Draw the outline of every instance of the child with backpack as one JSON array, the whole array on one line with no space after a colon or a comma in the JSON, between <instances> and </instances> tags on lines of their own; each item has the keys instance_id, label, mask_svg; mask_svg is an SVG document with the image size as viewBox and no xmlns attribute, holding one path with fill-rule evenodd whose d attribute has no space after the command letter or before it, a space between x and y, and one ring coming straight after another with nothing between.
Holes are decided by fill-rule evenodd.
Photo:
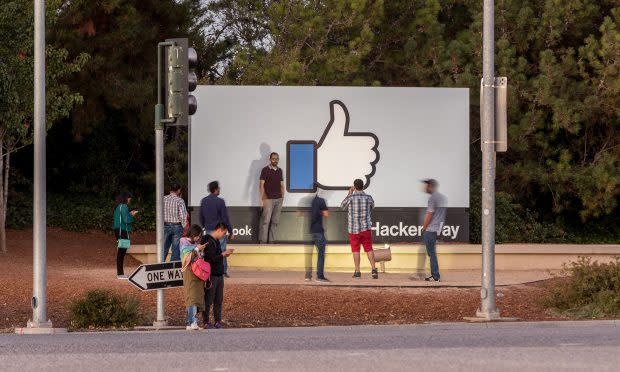
<instances>
[{"instance_id":1,"label":"child with backpack","mask_svg":"<svg viewBox=\"0 0 620 372\"><path fill-rule=\"evenodd\" d=\"M194 262L200 257L199 254L205 249L205 244L197 244L201 241L203 234L202 228L197 225L192 225L187 232L187 237L182 237L180 240L181 261L183 264L182 273L183 271L183 284L187 313L186 330L200 330L196 316L199 311L203 312L205 308L204 295L205 281L201 280L194 272L192 267Z\"/></svg>"}]
</instances>

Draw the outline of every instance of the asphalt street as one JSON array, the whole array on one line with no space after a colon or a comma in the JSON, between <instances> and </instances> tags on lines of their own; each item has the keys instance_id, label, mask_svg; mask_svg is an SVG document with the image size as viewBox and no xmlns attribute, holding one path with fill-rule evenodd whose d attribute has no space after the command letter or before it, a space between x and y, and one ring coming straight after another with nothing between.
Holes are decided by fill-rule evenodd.
<instances>
[{"instance_id":1,"label":"asphalt street","mask_svg":"<svg viewBox=\"0 0 620 372\"><path fill-rule=\"evenodd\" d=\"M226 371L518 371L618 371L620 364L620 321L585 321L581 322L553 322L469 324L465 323L412 325L293 328L234 329L187 331L73 333L53 335L28 335L0 334L0 371L39 371L43 370L68 371L139 371L143 370Z\"/></svg>"}]
</instances>

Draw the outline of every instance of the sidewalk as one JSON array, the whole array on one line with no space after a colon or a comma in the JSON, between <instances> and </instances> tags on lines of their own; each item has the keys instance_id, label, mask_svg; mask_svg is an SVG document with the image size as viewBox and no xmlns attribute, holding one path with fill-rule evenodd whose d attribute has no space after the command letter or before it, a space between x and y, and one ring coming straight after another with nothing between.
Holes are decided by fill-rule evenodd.
<instances>
[{"instance_id":1,"label":"sidewalk","mask_svg":"<svg viewBox=\"0 0 620 372\"><path fill-rule=\"evenodd\" d=\"M326 272L325 276L331 281L327 283L314 282L317 273L313 273L313 280L308 282L304 280L306 272L300 271L269 271L231 268L230 273L231 277L226 279L227 284L281 285L302 286L366 287L480 287L481 273L475 270L453 270L442 272L442 282L424 282L424 274L384 273L379 273L379 279L375 280L371 279L369 272L362 272L362 279L352 279L352 273L338 272ZM496 286L502 286L529 283L552 278L550 271L496 271Z\"/></svg>"}]
</instances>

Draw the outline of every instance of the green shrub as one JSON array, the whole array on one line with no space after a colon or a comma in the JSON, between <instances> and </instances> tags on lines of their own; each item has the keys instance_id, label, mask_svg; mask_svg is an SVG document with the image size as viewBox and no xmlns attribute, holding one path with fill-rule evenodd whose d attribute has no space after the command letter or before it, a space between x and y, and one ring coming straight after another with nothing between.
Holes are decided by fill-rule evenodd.
<instances>
[{"instance_id":1,"label":"green shrub","mask_svg":"<svg viewBox=\"0 0 620 372\"><path fill-rule=\"evenodd\" d=\"M70 196L50 194L47 198L47 226L56 227L71 231L83 231L90 230L111 231L114 205L113 200L91 196ZM7 212L7 228L22 229L32 226L32 199L30 195L14 193L9 200ZM135 231L155 231L155 209L153 201L132 200L131 209L136 209L140 211L133 225Z\"/></svg>"},{"instance_id":2,"label":"green shrub","mask_svg":"<svg viewBox=\"0 0 620 372\"><path fill-rule=\"evenodd\" d=\"M547 297L543 299L543 305L565 315L584 318L613 317L620 317L620 258L616 257L614 261L607 263L592 262L591 258L581 257L578 261L565 264L560 276L566 276L561 283L552 286Z\"/></svg>"},{"instance_id":3,"label":"green shrub","mask_svg":"<svg viewBox=\"0 0 620 372\"><path fill-rule=\"evenodd\" d=\"M88 292L84 298L73 301L70 306L71 317L70 322L70 327L74 329L86 328L115 327L132 327L143 323L146 318L139 310L139 300L125 295L115 294L105 290L96 289Z\"/></svg>"}]
</instances>

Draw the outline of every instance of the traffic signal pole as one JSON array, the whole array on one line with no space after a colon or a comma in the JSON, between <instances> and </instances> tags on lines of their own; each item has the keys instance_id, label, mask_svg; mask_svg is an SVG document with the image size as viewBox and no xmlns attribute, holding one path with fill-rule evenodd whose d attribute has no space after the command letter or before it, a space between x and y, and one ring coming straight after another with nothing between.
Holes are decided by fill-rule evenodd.
<instances>
[{"instance_id":1,"label":"traffic signal pole","mask_svg":"<svg viewBox=\"0 0 620 372\"><path fill-rule=\"evenodd\" d=\"M495 128L494 55L494 0L484 0L483 9L483 69L481 119L482 182L482 211L481 216L482 267L481 292L481 305L475 316L489 320L499 319L499 312L496 306L495 297L495 160L496 153Z\"/></svg>"},{"instance_id":2,"label":"traffic signal pole","mask_svg":"<svg viewBox=\"0 0 620 372\"><path fill-rule=\"evenodd\" d=\"M157 54L158 64L157 87L157 103L155 107L155 157L156 163L155 167L156 179L156 236L157 258L158 263L162 263L165 259L163 255L164 236L163 197L165 192L164 189L164 129L165 123L170 123L175 121L170 119L164 118L164 107L162 102L163 94L162 78L163 70L163 59L166 47L175 45L171 42L162 42L158 44ZM157 306L156 319L152 325L157 328L164 327L168 324L165 318L165 305L164 290L160 288L157 292Z\"/></svg>"}]
</instances>

